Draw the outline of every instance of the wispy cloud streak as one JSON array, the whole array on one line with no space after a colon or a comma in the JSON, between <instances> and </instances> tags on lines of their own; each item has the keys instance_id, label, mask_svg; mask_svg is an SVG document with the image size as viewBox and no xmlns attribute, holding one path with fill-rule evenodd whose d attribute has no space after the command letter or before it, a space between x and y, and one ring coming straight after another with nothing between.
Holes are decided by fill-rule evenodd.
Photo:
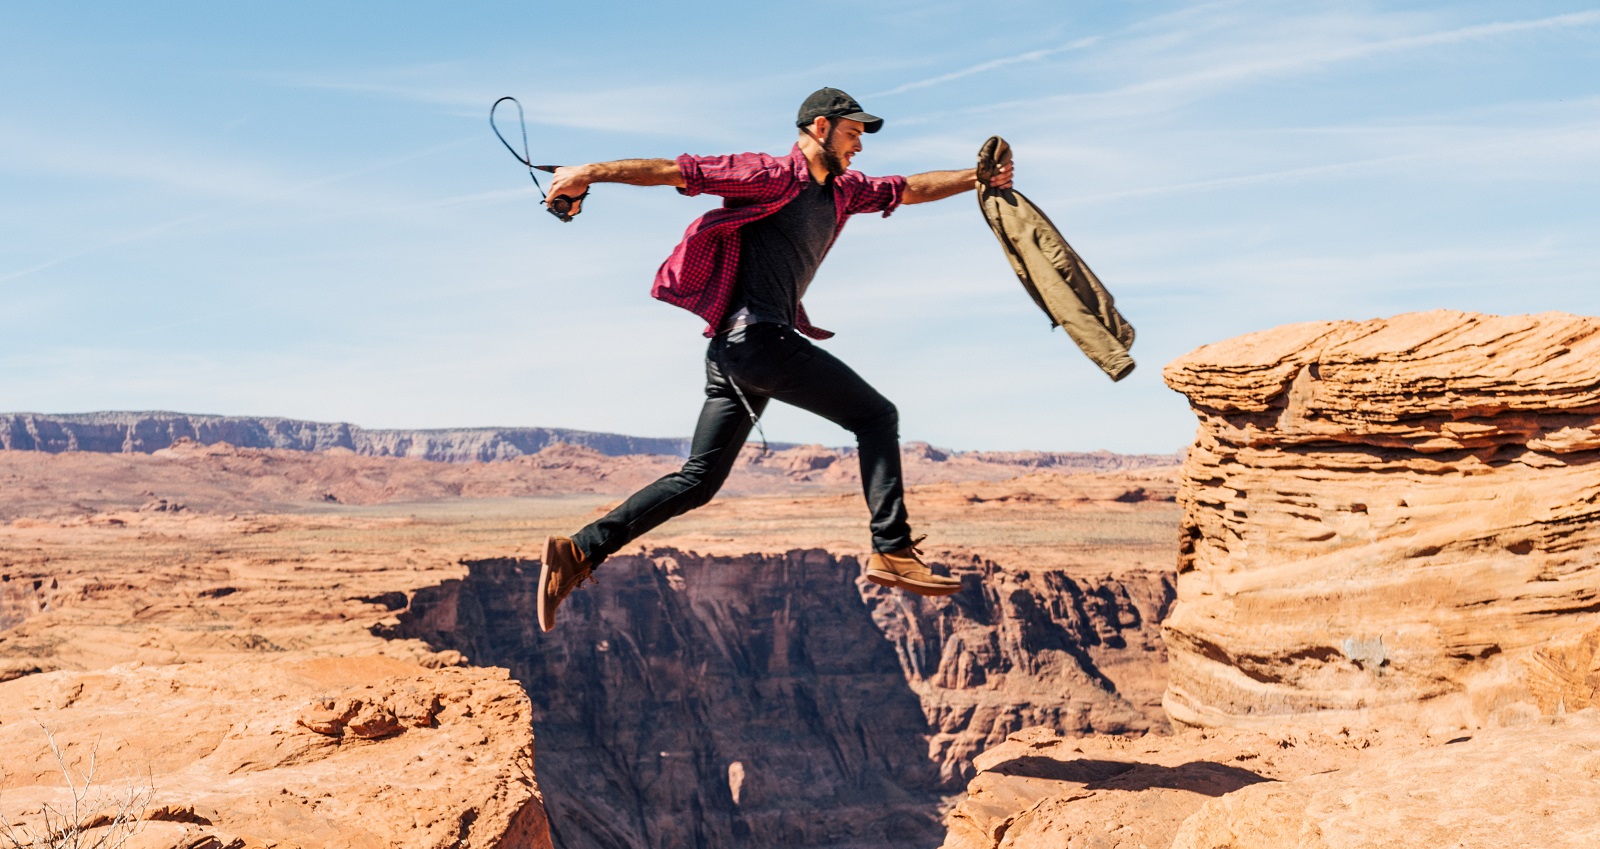
<instances>
[{"instance_id":1,"label":"wispy cloud streak","mask_svg":"<svg viewBox=\"0 0 1600 849\"><path fill-rule=\"evenodd\" d=\"M1092 36L1077 40L1060 47L1035 50L1012 56L996 59L956 71L921 80L903 84L894 88L872 94L873 98L900 94L910 91L934 86L1012 65L1038 61L1056 55L1089 47L1100 41L1101 36Z\"/></svg>"},{"instance_id":2,"label":"wispy cloud streak","mask_svg":"<svg viewBox=\"0 0 1600 849\"><path fill-rule=\"evenodd\" d=\"M1255 79L1307 71L1388 53L1397 53L1433 47L1478 42L1518 33L1581 28L1600 25L1600 9L1534 19L1488 23L1320 50L1294 51L1278 57L1240 62L1131 84L1098 92L1071 93L1037 98L1014 100L974 107L965 111L978 112L1026 107L1032 108L1045 103L1066 103L1111 99L1124 99L1140 95L1175 93L1245 82Z\"/></svg>"},{"instance_id":3,"label":"wispy cloud streak","mask_svg":"<svg viewBox=\"0 0 1600 849\"><path fill-rule=\"evenodd\" d=\"M1254 173L1188 181L1068 198L1062 204L1069 206L1084 206L1136 198L1237 188L1274 183L1348 176L1354 173L1376 174L1404 169L1413 175L1420 168L1464 162L1487 161L1503 162L1521 159L1547 159L1555 155L1569 159L1575 155L1587 161L1600 163L1600 125L1588 124L1556 128L1538 128L1498 134L1491 138L1470 142L1452 142L1434 135L1423 148L1407 153L1356 159ZM1479 172L1484 179L1494 178L1495 172Z\"/></svg>"},{"instance_id":4,"label":"wispy cloud streak","mask_svg":"<svg viewBox=\"0 0 1600 849\"><path fill-rule=\"evenodd\" d=\"M141 229L129 234L97 243L18 270L0 274L0 286L76 259L181 230L186 226L219 218L292 197L369 174L394 168L470 142L482 141L475 135L383 159L358 168L302 182L264 193L243 202L187 215Z\"/></svg>"}]
</instances>

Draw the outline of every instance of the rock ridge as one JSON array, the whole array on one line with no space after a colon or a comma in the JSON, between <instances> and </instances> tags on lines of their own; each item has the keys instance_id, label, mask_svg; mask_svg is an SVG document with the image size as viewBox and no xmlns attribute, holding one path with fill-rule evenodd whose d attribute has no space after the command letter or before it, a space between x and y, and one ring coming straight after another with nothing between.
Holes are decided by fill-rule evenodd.
<instances>
[{"instance_id":1,"label":"rock ridge","mask_svg":"<svg viewBox=\"0 0 1600 849\"><path fill-rule=\"evenodd\" d=\"M49 452L152 453L191 442L207 445L227 444L239 448L326 452L343 450L370 457L400 457L451 463L495 462L530 456L558 446L579 446L613 458L637 455L687 457L689 438L656 438L541 427L488 427L432 429L370 429L343 422L319 422L286 418L192 414L161 411L143 412L105 411L79 414L44 414L25 412L0 414L0 450ZM954 451L911 441L903 447L909 459L926 463L965 461L968 466L992 465L1008 467L1016 475L1031 470L1108 471L1176 465L1181 458L1172 454L1117 454L1107 451L1073 452L1027 451ZM747 450L746 465L775 464L797 474L832 469L832 478L852 474L840 460L854 458L854 449L772 443L775 458Z\"/></svg>"},{"instance_id":2,"label":"rock ridge","mask_svg":"<svg viewBox=\"0 0 1600 849\"><path fill-rule=\"evenodd\" d=\"M688 440L679 438L651 438L543 427L427 429L368 429L348 423L330 423L271 417L229 416L164 412L105 412L76 414L0 413L0 449L50 452L83 451L110 453L152 453L188 439L206 445L226 442L237 447L305 451L347 450L363 456L409 457L444 462L483 462L509 459L534 454L554 444L578 445L611 456L646 454L687 456Z\"/></svg>"}]
</instances>

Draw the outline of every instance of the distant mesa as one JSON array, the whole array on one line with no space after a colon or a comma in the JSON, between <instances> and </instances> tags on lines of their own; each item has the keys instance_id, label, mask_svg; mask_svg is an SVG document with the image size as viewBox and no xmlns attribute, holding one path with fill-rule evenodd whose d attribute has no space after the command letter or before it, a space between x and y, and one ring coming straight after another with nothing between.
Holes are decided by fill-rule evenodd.
<instances>
[{"instance_id":1,"label":"distant mesa","mask_svg":"<svg viewBox=\"0 0 1600 849\"><path fill-rule=\"evenodd\" d=\"M208 446L224 443L241 448L286 450L380 457L400 457L450 463L494 462L534 455L553 446L577 446L611 457L642 455L688 457L690 438L656 438L541 427L491 427L413 430L365 428L344 422L331 423L272 417L232 416L167 412L108 411L76 414L0 413L0 450L53 453L82 452L145 455L193 443ZM1181 454L1115 454L1111 452L955 451L909 441L904 448L910 460L940 464L955 461L1013 467L1018 470L1109 471L1178 465ZM750 455L754 465L777 464L796 474L826 470L854 450L773 442L769 446L774 455ZM833 476L853 474L854 461L833 472Z\"/></svg>"},{"instance_id":2,"label":"distant mesa","mask_svg":"<svg viewBox=\"0 0 1600 849\"><path fill-rule=\"evenodd\" d=\"M442 462L483 462L512 459L533 454L559 443L586 447L608 456L643 454L687 456L688 438L649 438L554 428L503 428L495 427L421 430L367 429L348 423L330 423L270 417L205 415L158 411L150 412L98 412L75 414L0 413L0 449L48 452L150 453L169 448L185 438L204 445L227 443L238 447L323 452L344 450L365 456L407 457Z\"/></svg>"}]
</instances>

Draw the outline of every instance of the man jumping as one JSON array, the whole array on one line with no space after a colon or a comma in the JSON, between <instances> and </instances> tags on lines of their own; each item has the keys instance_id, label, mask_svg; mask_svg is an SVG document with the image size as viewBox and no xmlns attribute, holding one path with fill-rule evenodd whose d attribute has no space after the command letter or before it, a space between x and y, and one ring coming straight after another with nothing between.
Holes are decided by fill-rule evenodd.
<instances>
[{"instance_id":1,"label":"man jumping","mask_svg":"<svg viewBox=\"0 0 1600 849\"><path fill-rule=\"evenodd\" d=\"M856 437L874 550L866 574L872 582L932 597L959 591L959 579L934 574L919 558L904 508L897 408L847 366L809 341L834 335L811 325L800 299L849 216L873 211L888 216L897 206L944 199L977 186L975 169L928 172L907 177L869 177L847 168L867 135L884 124L841 90L823 87L805 99L798 114L799 141L786 157L749 153L727 156L615 161L556 169L547 195L581 198L593 182L675 186L684 195L712 194L724 198L724 205L696 219L656 275L652 296L691 311L707 321L706 397L683 468L650 484L572 537L547 538L540 580L539 618L543 631L552 629L558 605L606 558L666 520L708 503L727 477L758 416L773 399L813 412L851 431ZM1009 164L988 185L1009 188L1013 175Z\"/></svg>"}]
</instances>

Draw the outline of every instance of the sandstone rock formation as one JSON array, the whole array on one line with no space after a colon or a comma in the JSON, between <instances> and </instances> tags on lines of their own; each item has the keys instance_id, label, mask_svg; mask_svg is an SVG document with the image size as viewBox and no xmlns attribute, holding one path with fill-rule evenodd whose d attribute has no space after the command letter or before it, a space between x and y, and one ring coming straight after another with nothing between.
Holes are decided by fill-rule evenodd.
<instances>
[{"instance_id":1,"label":"sandstone rock formation","mask_svg":"<svg viewBox=\"0 0 1600 849\"><path fill-rule=\"evenodd\" d=\"M1171 849L1277 849L1288 846L1310 849L1361 849L1380 846L1454 847L1481 849L1522 846L1544 849L1586 849L1600 842L1600 711L1591 709L1575 715L1550 717L1523 728L1498 728L1402 758L1371 759L1351 768L1301 778L1285 783L1257 784L1206 802L1177 832Z\"/></svg>"},{"instance_id":2,"label":"sandstone rock formation","mask_svg":"<svg viewBox=\"0 0 1600 849\"><path fill-rule=\"evenodd\" d=\"M1175 720L1195 725L1276 725L1295 718L1339 722L1356 712L1390 706L1411 715L1425 702L1433 722L1515 722L1533 712L1525 681L1533 650L1551 640L1583 633L1600 624L1600 565L1592 555L1600 537L1600 320L1560 314L1496 317L1437 311L1372 321L1305 323L1205 346L1169 364L1165 379L1188 397L1201 425L1183 472L1179 501L1184 510L1177 605L1165 626L1171 665L1166 707Z\"/></svg>"},{"instance_id":3,"label":"sandstone rock formation","mask_svg":"<svg viewBox=\"0 0 1600 849\"><path fill-rule=\"evenodd\" d=\"M950 816L945 849L1280 849L1361 849L1405 846L1492 849L1508 846L1589 848L1600 838L1600 821L1593 815L1600 793L1600 710L1543 718L1521 725L1426 736L1399 729L1319 732L1306 730L1186 729L1175 736L1063 738L1039 728L1022 731L978 758L979 774Z\"/></svg>"},{"instance_id":4,"label":"sandstone rock formation","mask_svg":"<svg viewBox=\"0 0 1600 849\"><path fill-rule=\"evenodd\" d=\"M182 849L392 849L536 849L549 846L549 829L534 777L532 709L525 691L502 670L452 667L459 659L415 643L382 639L370 634L414 585L436 584L441 574L429 568L391 569L392 553L373 558L329 552L310 525L153 512L120 514L69 524L22 521L0 526L0 590L4 590L0 636L0 815L18 829L41 827L46 806L69 811L71 798L45 732L51 733L80 784L94 753L96 779L82 815L89 820L130 789L144 797L136 807L140 829L131 847Z\"/></svg>"},{"instance_id":5,"label":"sandstone rock formation","mask_svg":"<svg viewBox=\"0 0 1600 849\"><path fill-rule=\"evenodd\" d=\"M563 604L559 629L542 635L533 623L535 562L511 560L471 562L468 577L416 595L392 633L460 652L474 663L507 665L533 696L541 744L541 772L559 847L927 846L940 839L933 813L941 792L961 787L976 751L1025 725L1043 724L1072 733L1145 730L1161 722L1139 709L1153 706L1160 686L1157 626L1172 595L1169 576L1136 574L1094 583L1056 571L1009 573L983 561L955 566L967 587L954 597L924 600L886 591L858 578L859 563L818 550L727 559L658 548L647 556L617 556L600 568L600 580ZM1118 694L1118 683L1127 683L1137 704Z\"/></svg>"},{"instance_id":6,"label":"sandstone rock formation","mask_svg":"<svg viewBox=\"0 0 1600 849\"><path fill-rule=\"evenodd\" d=\"M528 703L513 683L489 670L427 670L382 656L148 666L136 661L91 671L59 671L25 676L0 686L0 749L4 749L7 778L3 800L10 821L19 827L39 824L43 804L70 809L70 799L43 732L47 727L77 766L96 742L100 789L118 793L127 783L149 787L152 798L145 815L186 826L190 838L213 837L219 845L361 847L533 846L548 838L543 812L534 796ZM341 718L323 708L329 704L360 707Z\"/></svg>"},{"instance_id":7,"label":"sandstone rock formation","mask_svg":"<svg viewBox=\"0 0 1600 849\"><path fill-rule=\"evenodd\" d=\"M104 728L105 775L116 780L151 762L158 794L144 820L142 849L217 846L539 845L537 797L523 772L533 731L539 735L538 788L547 793L558 846L707 845L935 845L941 801L970 775L972 755L1026 724L1046 723L1068 735L1161 727L1162 652L1156 631L1174 592L1166 563L1176 518L1174 468L1079 476L1025 466L1026 456L978 459L910 445L908 468L979 479L912 487L916 516L937 536L933 556L972 585L951 599L912 600L856 579L864 523L857 484L797 478L855 460L832 449L794 449L753 458L730 488L784 494L722 499L651 537L678 546L617 557L564 608L562 628L546 636L533 624L530 570L543 533L568 531L672 459L608 456L572 445L489 465L184 443L149 454L0 452L0 744L25 752L30 772L0 779L0 815L21 816L60 792L36 718L80 753L88 728ZM337 661L342 678L309 680L306 670ZM220 735L235 742L210 752L201 743ZM673 533L718 553L695 555Z\"/></svg>"},{"instance_id":8,"label":"sandstone rock formation","mask_svg":"<svg viewBox=\"0 0 1600 849\"><path fill-rule=\"evenodd\" d=\"M980 756L967 799L952 811L947 849L1062 847L1213 849L1402 846L1592 846L1600 837L1593 811L1600 792L1600 712L1572 713L1600 699L1600 524L1600 320L1563 315L1495 317L1440 311L1365 322L1322 322L1281 328L1203 347L1167 366L1166 380L1188 397L1201 425L1183 469L1178 502L1183 511L1176 604L1162 626L1169 657L1166 710L1180 724L1177 736L1067 741L1030 728Z\"/></svg>"},{"instance_id":9,"label":"sandstone rock formation","mask_svg":"<svg viewBox=\"0 0 1600 849\"><path fill-rule=\"evenodd\" d=\"M1176 736L1151 735L1136 739L1117 736L1066 738L1042 728L1031 728L1015 734L977 758L978 776L968 785L968 795L950 812L944 849L1137 849L1168 849L1183 822L1210 801L1256 785L1286 781L1357 764L1374 745L1389 744L1386 750L1397 756L1418 746L1386 740L1380 732L1267 732L1231 729L1186 729ZM1292 840L1277 845L1296 846Z\"/></svg>"}]
</instances>

